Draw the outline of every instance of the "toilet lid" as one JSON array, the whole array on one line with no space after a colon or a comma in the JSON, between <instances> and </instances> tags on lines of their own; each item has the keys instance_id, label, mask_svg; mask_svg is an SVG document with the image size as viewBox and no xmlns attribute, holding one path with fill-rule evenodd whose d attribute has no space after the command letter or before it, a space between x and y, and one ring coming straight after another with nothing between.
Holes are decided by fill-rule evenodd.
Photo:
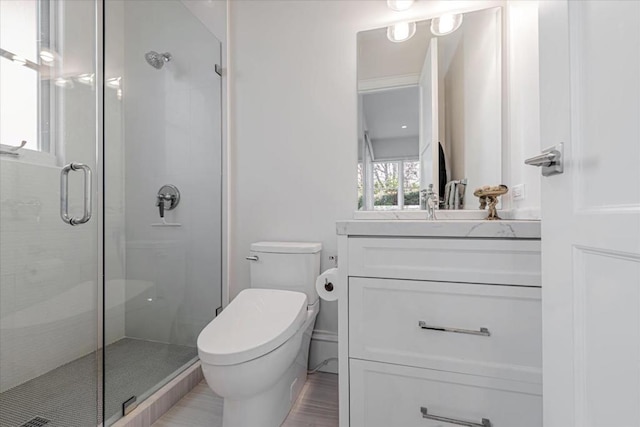
<instances>
[{"instance_id":1,"label":"toilet lid","mask_svg":"<svg viewBox=\"0 0 640 427\"><path fill-rule=\"evenodd\" d=\"M307 294L300 292L269 289L252 289L242 290L235 299L224 309L220 315L208 324L200 334L197 342L200 359L204 362L215 365L230 365L245 362L261 356L275 349L287 341L304 323L307 313Z\"/></svg>"}]
</instances>

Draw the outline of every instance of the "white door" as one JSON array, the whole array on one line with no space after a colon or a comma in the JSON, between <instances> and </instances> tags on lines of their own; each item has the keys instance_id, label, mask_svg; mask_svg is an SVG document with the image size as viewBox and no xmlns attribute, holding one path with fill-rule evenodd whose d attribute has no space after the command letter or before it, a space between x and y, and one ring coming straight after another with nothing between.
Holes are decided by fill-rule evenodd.
<instances>
[{"instance_id":1,"label":"white door","mask_svg":"<svg viewBox=\"0 0 640 427\"><path fill-rule=\"evenodd\" d=\"M426 189L432 182L435 193L439 191L438 174L438 167L433 166L437 164L438 154L439 129L438 122L439 118L438 97L438 41L436 37L432 37L426 55L419 81L420 93L420 131L419 152L421 168L421 189Z\"/></svg>"},{"instance_id":2,"label":"white door","mask_svg":"<svg viewBox=\"0 0 640 427\"><path fill-rule=\"evenodd\" d=\"M640 1L568 1L540 2L541 148L565 142L565 173L542 178L542 202L544 423L544 427L640 427Z\"/></svg>"}]
</instances>

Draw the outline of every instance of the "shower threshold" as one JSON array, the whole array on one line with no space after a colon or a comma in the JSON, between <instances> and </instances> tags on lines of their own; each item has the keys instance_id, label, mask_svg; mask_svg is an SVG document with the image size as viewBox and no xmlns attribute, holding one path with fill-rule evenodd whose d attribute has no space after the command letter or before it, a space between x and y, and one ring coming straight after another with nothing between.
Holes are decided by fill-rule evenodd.
<instances>
[{"instance_id":1,"label":"shower threshold","mask_svg":"<svg viewBox=\"0 0 640 427\"><path fill-rule=\"evenodd\" d=\"M98 371L97 359L101 355L94 352L57 368L0 394L0 427L19 427L38 417L49 421L42 427L93 427L102 408L97 391ZM128 338L124 338L107 346L105 356L105 418L109 420L116 419L121 412L123 402L133 396L138 396L139 402L197 359L197 348Z\"/></svg>"}]
</instances>

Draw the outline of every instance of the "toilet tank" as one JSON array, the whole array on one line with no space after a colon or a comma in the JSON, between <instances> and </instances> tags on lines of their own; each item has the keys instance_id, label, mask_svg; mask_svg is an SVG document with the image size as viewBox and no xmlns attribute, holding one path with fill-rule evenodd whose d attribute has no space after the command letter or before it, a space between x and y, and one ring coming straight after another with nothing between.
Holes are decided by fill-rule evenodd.
<instances>
[{"instance_id":1,"label":"toilet tank","mask_svg":"<svg viewBox=\"0 0 640 427\"><path fill-rule=\"evenodd\" d=\"M302 292L307 294L309 304L315 303L318 299L315 283L317 277L320 273L320 255L322 247L321 243L301 242L259 242L251 244L251 257L258 257L250 262L251 288L258 288L288 290Z\"/></svg>"}]
</instances>

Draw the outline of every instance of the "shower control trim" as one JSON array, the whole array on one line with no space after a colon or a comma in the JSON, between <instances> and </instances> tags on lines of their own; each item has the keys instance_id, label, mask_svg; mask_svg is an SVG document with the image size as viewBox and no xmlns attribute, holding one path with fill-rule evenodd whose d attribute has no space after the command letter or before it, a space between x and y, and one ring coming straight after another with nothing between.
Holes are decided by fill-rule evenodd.
<instances>
[{"instance_id":1,"label":"shower control trim","mask_svg":"<svg viewBox=\"0 0 640 427\"><path fill-rule=\"evenodd\" d=\"M175 209L178 205L180 201L180 193L178 189L173 185L168 184L162 186L159 190L156 196L156 205L159 209L160 218L164 218L165 211Z\"/></svg>"}]
</instances>

